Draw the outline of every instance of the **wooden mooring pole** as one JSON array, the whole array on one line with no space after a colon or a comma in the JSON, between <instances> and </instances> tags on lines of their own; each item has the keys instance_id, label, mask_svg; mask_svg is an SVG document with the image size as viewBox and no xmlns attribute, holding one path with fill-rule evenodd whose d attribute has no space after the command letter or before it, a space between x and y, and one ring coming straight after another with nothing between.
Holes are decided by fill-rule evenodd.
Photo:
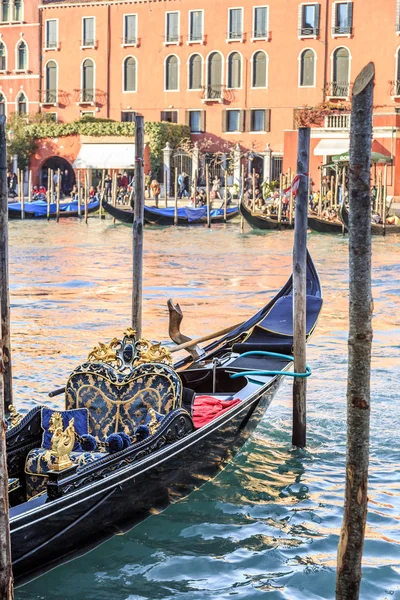
<instances>
[{"instance_id":1,"label":"wooden mooring pole","mask_svg":"<svg viewBox=\"0 0 400 600\"><path fill-rule=\"evenodd\" d=\"M177 226L178 224L178 170L176 166L175 168L175 173L174 186L175 188L174 193L175 191L174 198L174 225Z\"/></svg>"},{"instance_id":2,"label":"wooden mooring pole","mask_svg":"<svg viewBox=\"0 0 400 600\"><path fill-rule=\"evenodd\" d=\"M136 154L135 167L135 199L133 229L133 277L132 300L132 326L136 333L137 340L142 337L142 291L143 269L143 235L144 211L144 117L139 115L136 117L135 132L135 150Z\"/></svg>"},{"instance_id":3,"label":"wooden mooring pole","mask_svg":"<svg viewBox=\"0 0 400 600\"><path fill-rule=\"evenodd\" d=\"M338 549L336 591L336 600L358 600L362 573L361 569L367 511L368 466L369 461L370 395L370 373L372 338L373 334L371 322L373 306L371 284L371 221L370 174L373 107L373 92L375 72L374 63L369 63L359 74L353 86L350 134L349 199L349 323L347 401L347 445L344 513Z\"/></svg>"},{"instance_id":4,"label":"wooden mooring pole","mask_svg":"<svg viewBox=\"0 0 400 600\"><path fill-rule=\"evenodd\" d=\"M60 203L61 183L61 173L60 169L58 169L57 174L57 178L56 199L56 219L57 223L59 222L60 214Z\"/></svg>"},{"instance_id":5,"label":"wooden mooring pole","mask_svg":"<svg viewBox=\"0 0 400 600\"><path fill-rule=\"evenodd\" d=\"M293 271L293 306L294 354L294 372L303 374L306 370L306 282L307 260L307 224L308 202L308 182L310 139L310 127L300 127L298 133L297 174L301 176L296 197L296 202L294 226ZM293 445L302 448L306 446L306 378L295 377L293 385L293 422L292 441Z\"/></svg>"},{"instance_id":6,"label":"wooden mooring pole","mask_svg":"<svg viewBox=\"0 0 400 600\"><path fill-rule=\"evenodd\" d=\"M5 415L8 411L8 407L12 402L11 368L10 329L10 315L8 269L8 206L7 183L6 128L6 120L4 116L0 116L0 241L0 284L1 336L0 359L0 393L1 397L0 406L0 504L1 508L0 513L0 598L6 600L13 600L13 583L9 515L8 486L7 459L5 433Z\"/></svg>"},{"instance_id":7,"label":"wooden mooring pole","mask_svg":"<svg viewBox=\"0 0 400 600\"><path fill-rule=\"evenodd\" d=\"M209 178L209 167L207 162L206 167L206 197L207 217L207 225L209 229L211 226L211 216L210 199Z\"/></svg>"}]
</instances>

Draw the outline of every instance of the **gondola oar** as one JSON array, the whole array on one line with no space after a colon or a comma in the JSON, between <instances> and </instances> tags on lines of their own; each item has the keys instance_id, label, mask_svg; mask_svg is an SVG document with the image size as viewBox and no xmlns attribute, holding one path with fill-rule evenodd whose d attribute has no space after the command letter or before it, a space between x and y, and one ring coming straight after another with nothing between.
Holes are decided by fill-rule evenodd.
<instances>
[{"instance_id":1,"label":"gondola oar","mask_svg":"<svg viewBox=\"0 0 400 600\"><path fill-rule=\"evenodd\" d=\"M236 328L244 324L242 322L226 328L210 334L203 336L197 339L194 339L174 347L169 351L172 353L191 347L193 345L213 339L227 334Z\"/></svg>"}]
</instances>

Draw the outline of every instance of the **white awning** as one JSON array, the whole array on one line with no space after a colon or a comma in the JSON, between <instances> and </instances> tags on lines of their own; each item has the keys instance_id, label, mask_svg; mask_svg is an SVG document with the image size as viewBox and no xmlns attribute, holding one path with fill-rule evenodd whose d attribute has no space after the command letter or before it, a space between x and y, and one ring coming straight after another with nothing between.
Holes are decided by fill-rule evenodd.
<instances>
[{"instance_id":1,"label":"white awning","mask_svg":"<svg viewBox=\"0 0 400 600\"><path fill-rule=\"evenodd\" d=\"M130 169L134 168L135 162L135 144L124 143L96 144L87 144L83 143L81 148L77 157L73 164L73 168L78 169Z\"/></svg>"},{"instance_id":2,"label":"white awning","mask_svg":"<svg viewBox=\"0 0 400 600\"><path fill-rule=\"evenodd\" d=\"M320 140L314 150L314 155L319 156L332 156L340 154L349 150L349 139L343 138L338 139L324 139Z\"/></svg>"}]
</instances>

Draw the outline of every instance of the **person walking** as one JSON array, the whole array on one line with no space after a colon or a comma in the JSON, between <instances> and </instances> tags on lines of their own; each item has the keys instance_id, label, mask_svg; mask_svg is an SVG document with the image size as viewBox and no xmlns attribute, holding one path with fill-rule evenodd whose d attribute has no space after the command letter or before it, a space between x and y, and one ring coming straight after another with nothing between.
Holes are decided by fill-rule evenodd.
<instances>
[{"instance_id":1,"label":"person walking","mask_svg":"<svg viewBox=\"0 0 400 600\"><path fill-rule=\"evenodd\" d=\"M185 187L184 186L184 172L183 172L178 175L177 184L178 182L178 198L182 198L182 197L184 194Z\"/></svg>"},{"instance_id":2,"label":"person walking","mask_svg":"<svg viewBox=\"0 0 400 600\"><path fill-rule=\"evenodd\" d=\"M105 198L107 202L111 199L112 191L112 179L110 175L111 174L107 174L104 181L104 186Z\"/></svg>"},{"instance_id":3,"label":"person walking","mask_svg":"<svg viewBox=\"0 0 400 600\"><path fill-rule=\"evenodd\" d=\"M155 200L156 202L156 206L158 206L158 202L161 190L161 188L160 183L156 180L158 179L153 179L150 184L150 189L149 194L150 196L150 190L152 196Z\"/></svg>"}]
</instances>

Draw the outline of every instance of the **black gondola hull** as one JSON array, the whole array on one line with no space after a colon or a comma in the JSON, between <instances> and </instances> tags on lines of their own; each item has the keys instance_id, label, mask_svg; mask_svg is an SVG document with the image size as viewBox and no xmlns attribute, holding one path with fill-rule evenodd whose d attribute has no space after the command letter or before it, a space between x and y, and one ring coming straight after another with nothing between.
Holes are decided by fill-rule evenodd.
<instances>
[{"instance_id":1,"label":"black gondola hull","mask_svg":"<svg viewBox=\"0 0 400 600\"><path fill-rule=\"evenodd\" d=\"M59 215L60 219L69 218L73 218L84 217L84 208L82 205L82 209L80 214L76 211L60 211ZM30 212L25 212L24 220L43 220L47 219L47 214L35 216L35 214ZM9 220L21 220L21 212L12 211L8 210L8 216ZM94 213L99 210L99 205L88 209L88 214ZM50 213L49 219L53 220L57 218L57 213Z\"/></svg>"},{"instance_id":2,"label":"black gondola hull","mask_svg":"<svg viewBox=\"0 0 400 600\"><path fill-rule=\"evenodd\" d=\"M384 225L383 224L371 223L371 235L379 235L383 236L389 234L400 234L400 225L392 225L388 224ZM349 218L349 214L346 206L342 204L339 211L339 216L346 229L348 229Z\"/></svg>"},{"instance_id":3,"label":"black gondola hull","mask_svg":"<svg viewBox=\"0 0 400 600\"><path fill-rule=\"evenodd\" d=\"M282 221L279 223L277 218L273 218L265 216L255 214L248 210L246 206L242 202L240 205L240 213L251 227L255 229L268 230L274 230L291 229L295 226L288 221Z\"/></svg>"},{"instance_id":4,"label":"black gondola hull","mask_svg":"<svg viewBox=\"0 0 400 600\"><path fill-rule=\"evenodd\" d=\"M144 206L144 219L147 224L166 226L174 225L174 217L163 215ZM112 217L121 222L127 224L133 224L134 212L131 210L124 210L114 206L104 201L103 204L104 210L109 213ZM191 222L186 218L179 217L177 224L187 226L207 224L207 218L203 218L193 222ZM211 216L211 224L224 223L224 215L219 216ZM228 221L234 218L238 215L238 210L227 213L226 220Z\"/></svg>"},{"instance_id":5,"label":"black gondola hull","mask_svg":"<svg viewBox=\"0 0 400 600\"><path fill-rule=\"evenodd\" d=\"M308 227L314 231L321 233L329 233L342 234L346 232L346 229L341 222L332 221L308 214Z\"/></svg>"}]
</instances>

